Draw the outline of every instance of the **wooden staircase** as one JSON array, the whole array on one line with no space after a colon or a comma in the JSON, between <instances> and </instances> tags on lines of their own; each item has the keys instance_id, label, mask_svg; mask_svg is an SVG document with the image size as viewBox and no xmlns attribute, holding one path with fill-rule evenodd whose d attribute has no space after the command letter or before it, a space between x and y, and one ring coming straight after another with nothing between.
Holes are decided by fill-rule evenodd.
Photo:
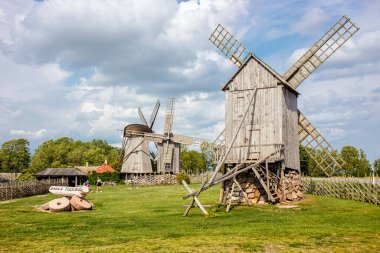
<instances>
[{"instance_id":1,"label":"wooden staircase","mask_svg":"<svg viewBox=\"0 0 380 253\"><path fill-rule=\"evenodd\" d=\"M277 203L281 200L280 199L277 193L277 186L278 180L277 176L273 173L268 171L268 174L264 171L262 167L252 167L253 172L254 172L256 177L260 182L266 192L268 196L268 200L273 203Z\"/></svg>"}]
</instances>

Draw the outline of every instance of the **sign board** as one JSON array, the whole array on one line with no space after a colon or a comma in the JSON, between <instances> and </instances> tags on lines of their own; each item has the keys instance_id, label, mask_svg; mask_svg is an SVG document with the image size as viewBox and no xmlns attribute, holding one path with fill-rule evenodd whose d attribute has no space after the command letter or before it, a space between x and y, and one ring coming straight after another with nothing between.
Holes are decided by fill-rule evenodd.
<instances>
[{"instance_id":1,"label":"sign board","mask_svg":"<svg viewBox=\"0 0 380 253\"><path fill-rule=\"evenodd\" d=\"M55 195L66 196L71 196L75 195L79 196L83 196L89 193L89 187L83 186L74 187L60 186L51 186L48 191Z\"/></svg>"}]
</instances>

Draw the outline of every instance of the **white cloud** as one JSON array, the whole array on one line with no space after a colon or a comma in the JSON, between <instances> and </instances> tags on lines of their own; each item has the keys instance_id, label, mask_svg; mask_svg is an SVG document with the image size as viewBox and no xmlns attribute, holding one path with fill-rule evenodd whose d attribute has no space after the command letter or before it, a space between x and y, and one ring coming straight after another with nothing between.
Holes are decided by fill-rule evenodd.
<instances>
[{"instance_id":1,"label":"white cloud","mask_svg":"<svg viewBox=\"0 0 380 253\"><path fill-rule=\"evenodd\" d=\"M15 136L31 138L42 137L47 131L46 129L42 129L35 131L29 131L21 130L11 129L10 133L8 134Z\"/></svg>"},{"instance_id":2,"label":"white cloud","mask_svg":"<svg viewBox=\"0 0 380 253\"><path fill-rule=\"evenodd\" d=\"M319 30L319 29L327 19L328 18L326 13L323 9L319 8L311 8L313 9L306 10L305 14L303 16L299 21L298 23L294 24L293 29L294 32L304 35L313 34L315 33L315 30Z\"/></svg>"}]
</instances>

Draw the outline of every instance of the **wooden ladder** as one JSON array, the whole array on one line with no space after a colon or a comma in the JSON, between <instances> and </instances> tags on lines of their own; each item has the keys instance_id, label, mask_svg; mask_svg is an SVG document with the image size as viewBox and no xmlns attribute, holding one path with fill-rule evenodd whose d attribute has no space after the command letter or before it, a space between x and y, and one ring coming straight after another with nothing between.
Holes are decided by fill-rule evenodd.
<instances>
[{"instance_id":1,"label":"wooden ladder","mask_svg":"<svg viewBox=\"0 0 380 253\"><path fill-rule=\"evenodd\" d=\"M267 177L267 176L263 169L259 167L252 167L252 169L255 174L255 175L260 182L266 192L268 196L269 201L273 203L278 203L280 199L277 193L277 190L275 186L277 184L274 184L270 183L268 184L263 180L268 178ZM273 174L274 173L271 173L271 177Z\"/></svg>"}]
</instances>

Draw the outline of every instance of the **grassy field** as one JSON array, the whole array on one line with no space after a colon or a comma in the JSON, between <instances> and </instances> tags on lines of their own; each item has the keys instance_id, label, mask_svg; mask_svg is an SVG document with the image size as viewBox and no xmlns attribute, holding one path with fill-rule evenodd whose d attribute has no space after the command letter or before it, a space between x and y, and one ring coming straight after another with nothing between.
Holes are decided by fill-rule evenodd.
<instances>
[{"instance_id":1,"label":"grassy field","mask_svg":"<svg viewBox=\"0 0 380 253\"><path fill-rule=\"evenodd\" d=\"M250 207L237 207L227 214L224 208L215 205L209 218L205 218L199 209L192 209L188 217L181 217L184 210L183 204L189 203L189 199L183 202L182 197L186 192L182 186L162 186L138 188L134 189L124 186L105 187L102 193L92 193L87 197L96 205L94 210L90 212L45 213L35 211L34 206L55 198L53 195L37 196L21 199L11 202L0 202L0 252L155 252L349 252L380 252L380 207L364 203L323 197L307 196L308 200L298 204L296 209L283 209L270 205ZM214 187L201 196L201 203L214 205L218 197L218 188Z\"/></svg>"}]
</instances>

